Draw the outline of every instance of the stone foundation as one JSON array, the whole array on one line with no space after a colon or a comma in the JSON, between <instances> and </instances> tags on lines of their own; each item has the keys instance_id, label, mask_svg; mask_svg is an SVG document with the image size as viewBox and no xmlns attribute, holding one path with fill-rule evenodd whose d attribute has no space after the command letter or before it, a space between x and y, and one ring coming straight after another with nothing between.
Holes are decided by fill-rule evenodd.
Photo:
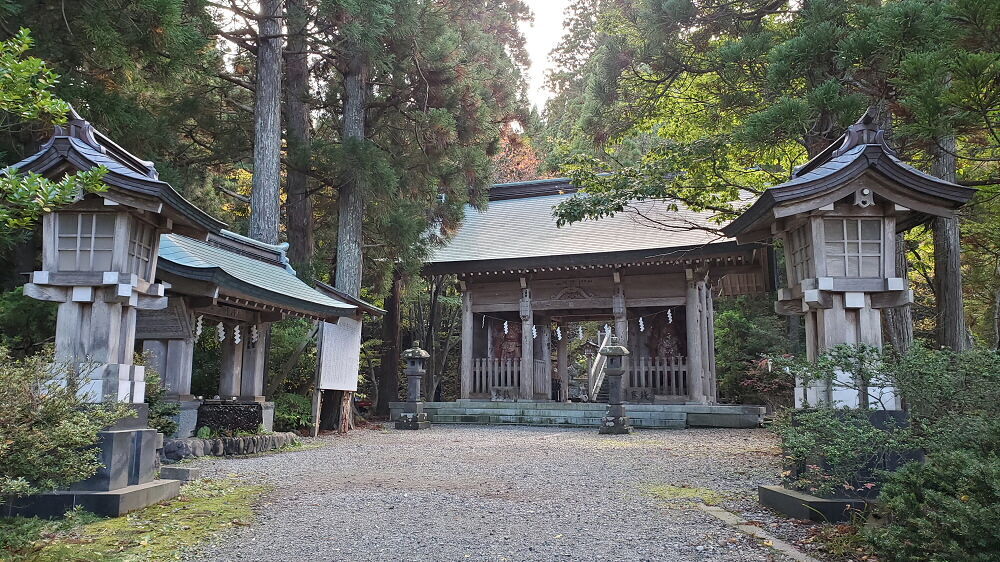
<instances>
[{"instance_id":1,"label":"stone foundation","mask_svg":"<svg viewBox=\"0 0 1000 562\"><path fill-rule=\"evenodd\" d=\"M163 448L163 457L168 462L174 462L187 458L206 456L218 456L245 455L265 452L281 448L298 442L298 436L293 433L273 433L275 434L232 437L225 437L204 439L196 438L166 439Z\"/></svg>"}]
</instances>

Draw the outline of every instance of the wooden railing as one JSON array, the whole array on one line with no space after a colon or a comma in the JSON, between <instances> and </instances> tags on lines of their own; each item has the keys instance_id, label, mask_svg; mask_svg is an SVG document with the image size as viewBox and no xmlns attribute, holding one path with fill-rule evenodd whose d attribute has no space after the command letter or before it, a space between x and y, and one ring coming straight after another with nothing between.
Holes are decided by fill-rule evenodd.
<instances>
[{"instance_id":1,"label":"wooden railing","mask_svg":"<svg viewBox=\"0 0 1000 562\"><path fill-rule=\"evenodd\" d=\"M520 385L521 359L500 359L478 358L473 360L472 394L487 395L492 395L495 388L502 392L512 391L515 396Z\"/></svg>"},{"instance_id":2,"label":"wooden railing","mask_svg":"<svg viewBox=\"0 0 1000 562\"><path fill-rule=\"evenodd\" d=\"M588 394L591 401L595 400L599 391L605 375L604 369L606 364L606 356L598 353L588 373ZM612 334L610 329L604 336L600 343L599 349L603 349L608 343Z\"/></svg>"},{"instance_id":3,"label":"wooden railing","mask_svg":"<svg viewBox=\"0 0 1000 562\"><path fill-rule=\"evenodd\" d=\"M676 356L671 358L655 357L636 357L630 358L628 376L626 386L631 390L648 391L639 395L648 395L651 401L655 395L684 396L688 395L687 380L687 365L686 358ZM636 394L636 392L629 392L629 394Z\"/></svg>"},{"instance_id":4,"label":"wooden railing","mask_svg":"<svg viewBox=\"0 0 1000 562\"><path fill-rule=\"evenodd\" d=\"M543 381L551 379L552 373L552 368L551 361L539 360L533 360L533 370L535 389L537 391L542 391L538 386L540 381Z\"/></svg>"}]
</instances>

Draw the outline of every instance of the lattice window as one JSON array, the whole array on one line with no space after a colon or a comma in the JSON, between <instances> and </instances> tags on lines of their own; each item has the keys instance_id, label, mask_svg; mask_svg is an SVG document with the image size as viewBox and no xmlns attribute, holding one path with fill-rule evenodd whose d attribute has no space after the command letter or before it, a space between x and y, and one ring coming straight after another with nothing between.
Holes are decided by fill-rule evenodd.
<instances>
[{"instance_id":1,"label":"lattice window","mask_svg":"<svg viewBox=\"0 0 1000 562\"><path fill-rule=\"evenodd\" d=\"M827 275L835 277L855 277L875 278L883 276L883 219L824 219L825 248L827 269Z\"/></svg>"},{"instance_id":2,"label":"lattice window","mask_svg":"<svg viewBox=\"0 0 1000 562\"><path fill-rule=\"evenodd\" d=\"M140 278L149 279L150 270L150 263L154 246L155 228L151 225L137 219L133 219L133 225L131 232L128 250L128 272L137 274Z\"/></svg>"},{"instance_id":3,"label":"lattice window","mask_svg":"<svg viewBox=\"0 0 1000 562\"><path fill-rule=\"evenodd\" d=\"M58 213L57 244L58 265L59 271L107 271L111 270L116 215L109 213Z\"/></svg>"},{"instance_id":4,"label":"lattice window","mask_svg":"<svg viewBox=\"0 0 1000 562\"><path fill-rule=\"evenodd\" d=\"M812 258L811 239L810 225L806 224L790 233L789 240L789 248L788 259L790 260L791 270L793 278L789 283L796 284L800 282L804 279L809 279L815 277L815 269Z\"/></svg>"}]
</instances>

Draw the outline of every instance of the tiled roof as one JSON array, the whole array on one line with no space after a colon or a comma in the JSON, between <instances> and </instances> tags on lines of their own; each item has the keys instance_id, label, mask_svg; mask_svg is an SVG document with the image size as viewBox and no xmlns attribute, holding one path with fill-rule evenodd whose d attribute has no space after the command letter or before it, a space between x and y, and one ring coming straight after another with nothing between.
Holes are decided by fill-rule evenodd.
<instances>
[{"instance_id":1,"label":"tiled roof","mask_svg":"<svg viewBox=\"0 0 1000 562\"><path fill-rule=\"evenodd\" d=\"M626 211L598 220L587 220L557 228L553 210L556 205L573 197L572 193L556 194L528 196L490 201L487 210L481 211L467 206L464 221L455 235L442 247L436 250L427 262L434 264L439 263L564 256L649 250L651 255L669 253L670 249L690 248L729 240L708 230L719 228L709 213L692 211L681 206L678 210L671 210L665 201L635 202L633 211Z\"/></svg>"},{"instance_id":2,"label":"tiled roof","mask_svg":"<svg viewBox=\"0 0 1000 562\"><path fill-rule=\"evenodd\" d=\"M352 314L357 310L355 306L330 297L310 287L284 268L219 248L197 240L176 234L162 234L160 240L158 267L175 274L212 282L223 288L229 288L243 292L249 291L257 295L262 303L309 312L322 316L339 316Z\"/></svg>"},{"instance_id":3,"label":"tiled roof","mask_svg":"<svg viewBox=\"0 0 1000 562\"><path fill-rule=\"evenodd\" d=\"M905 190L925 198L930 197L941 210L958 208L974 196L974 189L951 183L925 173L903 162L885 142L883 131L877 128L870 114L866 113L858 122L851 126L845 134L795 172L790 180L769 188L741 215L722 229L729 236L744 236L751 240L770 235L764 227L774 220L773 211L777 206L805 200L815 200L833 193L870 170L876 171ZM897 220L897 227L907 228L925 218L925 212L915 212L904 221Z\"/></svg>"},{"instance_id":4,"label":"tiled roof","mask_svg":"<svg viewBox=\"0 0 1000 562\"><path fill-rule=\"evenodd\" d=\"M159 179L153 163L138 158L95 129L91 124L72 111L67 123L55 127L53 135L38 152L3 170L0 173L11 174L22 172L35 172L42 175L63 173L65 163L79 170L88 170L102 165L109 170L102 180L110 186L145 197L154 197L166 203L164 213L177 222L191 225L205 231L217 232L226 225L204 212L183 197L167 183Z\"/></svg>"}]
</instances>

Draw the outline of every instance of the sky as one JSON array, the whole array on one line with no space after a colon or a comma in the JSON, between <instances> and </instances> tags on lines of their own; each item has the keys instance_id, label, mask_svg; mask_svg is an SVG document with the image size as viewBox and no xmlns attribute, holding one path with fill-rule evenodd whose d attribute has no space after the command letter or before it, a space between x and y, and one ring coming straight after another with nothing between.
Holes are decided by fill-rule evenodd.
<instances>
[{"instance_id":1,"label":"sky","mask_svg":"<svg viewBox=\"0 0 1000 562\"><path fill-rule=\"evenodd\" d=\"M535 21L531 24L523 23L521 27L526 39L526 47L531 60L531 66L528 73L528 97L532 104L540 111L551 94L544 86L545 74L550 65L549 54L559 41L563 33L563 21L564 11L571 0L525 0L527 4L533 12Z\"/></svg>"}]
</instances>

